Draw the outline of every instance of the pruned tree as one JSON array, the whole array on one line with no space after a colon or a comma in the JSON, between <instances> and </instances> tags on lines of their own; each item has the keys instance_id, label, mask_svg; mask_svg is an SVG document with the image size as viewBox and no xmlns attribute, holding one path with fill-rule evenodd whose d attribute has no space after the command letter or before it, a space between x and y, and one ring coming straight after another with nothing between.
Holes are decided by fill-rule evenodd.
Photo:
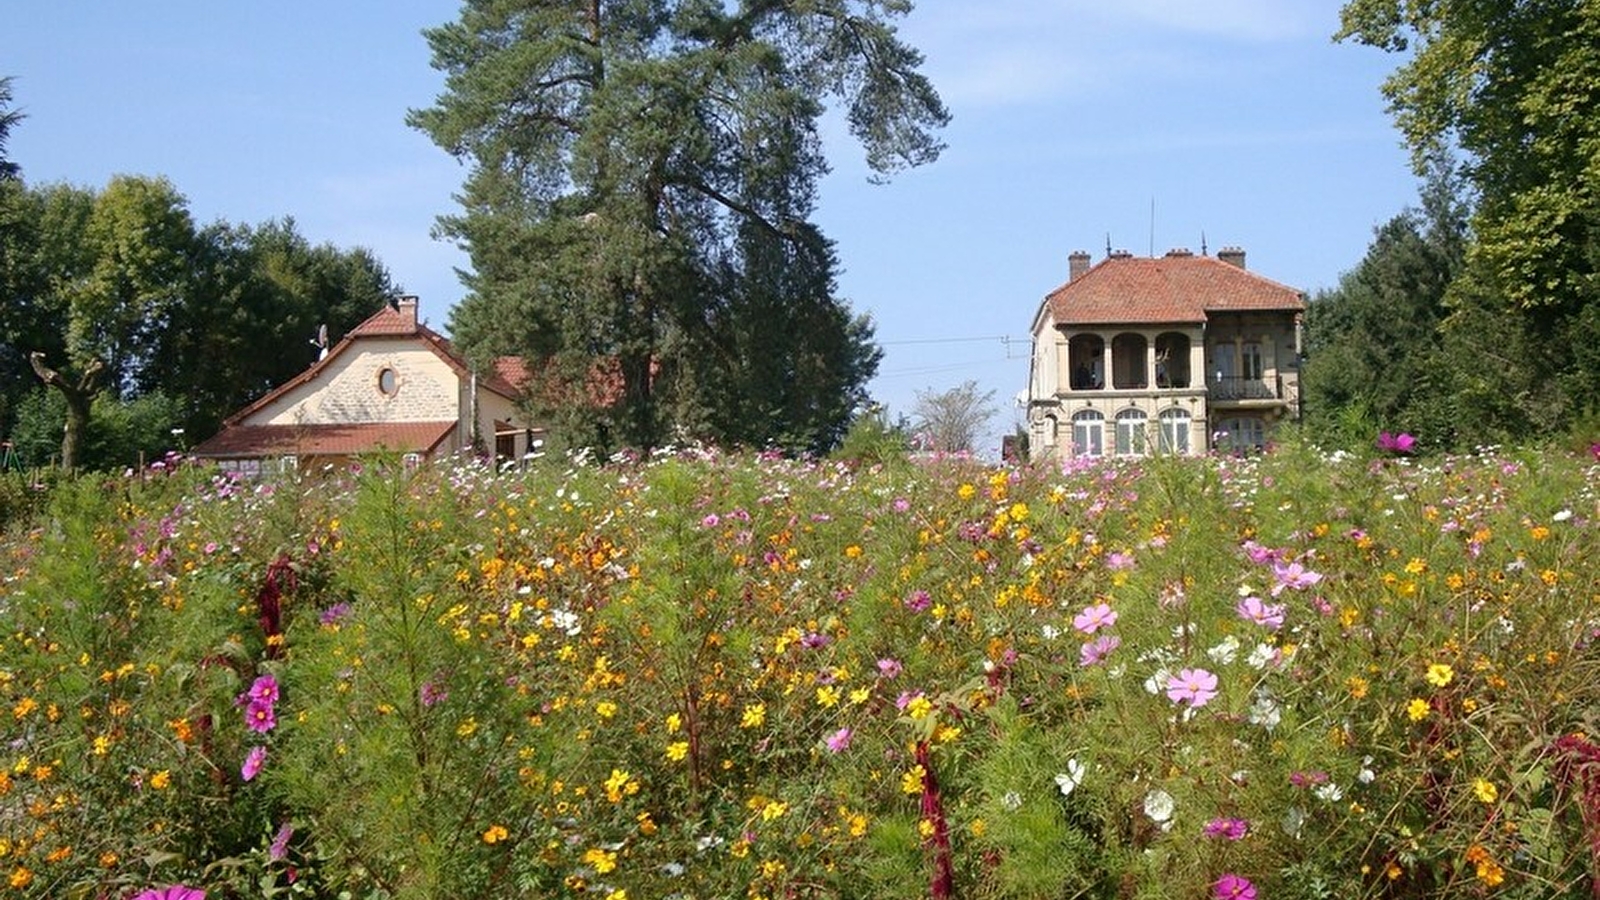
<instances>
[{"instance_id":1,"label":"pruned tree","mask_svg":"<svg viewBox=\"0 0 1600 900\"><path fill-rule=\"evenodd\" d=\"M997 412L994 390L981 391L977 382L970 380L946 391L918 390L912 412L914 424L914 442L922 449L944 452L970 452L975 450L985 427Z\"/></svg>"},{"instance_id":2,"label":"pruned tree","mask_svg":"<svg viewBox=\"0 0 1600 900\"><path fill-rule=\"evenodd\" d=\"M441 230L471 252L470 290L451 318L451 332L473 355L523 354L554 384L548 397L578 396L599 369L616 382L608 404L544 404L568 442L648 447L677 432L740 443L824 443L843 431L854 400L877 363L869 326L833 296L833 252L810 220L825 163L817 130L826 99L838 98L874 172L885 173L934 160L942 146L932 135L949 117L919 67L921 56L898 38L891 21L911 9L907 0L469 0L458 21L427 31L435 66L447 74L446 90L431 108L414 111L409 121L470 166L459 214L442 219ZM749 415L730 420L706 384L726 385Z\"/></svg>"}]
</instances>

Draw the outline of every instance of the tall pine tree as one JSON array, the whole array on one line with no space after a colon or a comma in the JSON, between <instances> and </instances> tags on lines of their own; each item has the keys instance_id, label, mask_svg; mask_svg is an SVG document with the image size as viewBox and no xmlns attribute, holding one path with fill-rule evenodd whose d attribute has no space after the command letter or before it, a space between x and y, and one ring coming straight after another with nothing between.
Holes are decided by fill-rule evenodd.
<instances>
[{"instance_id":1,"label":"tall pine tree","mask_svg":"<svg viewBox=\"0 0 1600 900\"><path fill-rule=\"evenodd\" d=\"M838 97L874 171L885 174L933 160L942 147L932 135L949 117L919 67L921 55L898 39L891 20L911 10L904 0L470 0L457 21L427 32L436 66L447 74L447 89L433 107L412 113L411 122L470 166L459 214L442 220L442 230L470 251L469 293L450 320L453 335L477 357L513 353L530 358L540 383L530 400L571 444L649 447L682 434L735 443L818 449L836 441L878 360L869 325L834 297L834 251L810 221L825 164L817 132L825 101Z\"/></svg>"}]
</instances>

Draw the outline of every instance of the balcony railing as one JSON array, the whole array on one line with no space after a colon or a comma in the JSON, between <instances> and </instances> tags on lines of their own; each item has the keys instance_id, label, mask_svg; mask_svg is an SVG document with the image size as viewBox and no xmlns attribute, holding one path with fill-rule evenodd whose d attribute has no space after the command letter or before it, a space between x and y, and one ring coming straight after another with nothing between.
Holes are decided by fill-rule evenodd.
<instances>
[{"instance_id":1,"label":"balcony railing","mask_svg":"<svg viewBox=\"0 0 1600 900\"><path fill-rule=\"evenodd\" d=\"M1280 395L1275 386L1264 379L1239 376L1220 376L1208 386L1209 400L1216 401L1279 400Z\"/></svg>"}]
</instances>

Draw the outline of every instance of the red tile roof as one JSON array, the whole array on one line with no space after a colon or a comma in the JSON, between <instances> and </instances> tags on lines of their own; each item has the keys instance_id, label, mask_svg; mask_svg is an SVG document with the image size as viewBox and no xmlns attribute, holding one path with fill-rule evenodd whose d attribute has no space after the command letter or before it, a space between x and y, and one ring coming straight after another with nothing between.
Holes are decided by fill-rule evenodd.
<instances>
[{"instance_id":1,"label":"red tile roof","mask_svg":"<svg viewBox=\"0 0 1600 900\"><path fill-rule=\"evenodd\" d=\"M1111 256L1047 295L1045 301L1057 325L1084 325L1182 323L1203 323L1211 312L1262 310L1304 310L1302 292L1213 257L1176 255L1159 258Z\"/></svg>"},{"instance_id":2,"label":"red tile roof","mask_svg":"<svg viewBox=\"0 0 1600 900\"><path fill-rule=\"evenodd\" d=\"M414 452L431 453L445 441L456 426L454 421L440 422L369 423L305 425L232 425L195 447L192 452L196 456L212 458L250 458L288 455L307 456L347 456L381 449L402 453Z\"/></svg>"}]
</instances>

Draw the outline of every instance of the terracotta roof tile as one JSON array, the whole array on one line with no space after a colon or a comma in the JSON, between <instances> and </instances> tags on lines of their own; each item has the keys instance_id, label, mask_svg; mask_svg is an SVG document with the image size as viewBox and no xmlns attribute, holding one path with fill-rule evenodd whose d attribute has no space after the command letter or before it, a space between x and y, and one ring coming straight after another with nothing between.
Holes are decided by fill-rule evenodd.
<instances>
[{"instance_id":1,"label":"terracotta roof tile","mask_svg":"<svg viewBox=\"0 0 1600 900\"><path fill-rule=\"evenodd\" d=\"M382 450L397 452L432 452L444 442L456 426L454 421L439 422L411 422L301 425L232 425L192 449L195 456L214 458L249 458L287 455L314 456L345 456Z\"/></svg>"},{"instance_id":2,"label":"terracotta roof tile","mask_svg":"<svg viewBox=\"0 0 1600 900\"><path fill-rule=\"evenodd\" d=\"M1304 302L1300 291L1226 262L1207 256L1172 256L1157 258L1111 256L1047 295L1046 303L1057 325L1087 325L1157 323L1193 323L1205 321L1211 312L1256 310L1304 310Z\"/></svg>"}]
</instances>

